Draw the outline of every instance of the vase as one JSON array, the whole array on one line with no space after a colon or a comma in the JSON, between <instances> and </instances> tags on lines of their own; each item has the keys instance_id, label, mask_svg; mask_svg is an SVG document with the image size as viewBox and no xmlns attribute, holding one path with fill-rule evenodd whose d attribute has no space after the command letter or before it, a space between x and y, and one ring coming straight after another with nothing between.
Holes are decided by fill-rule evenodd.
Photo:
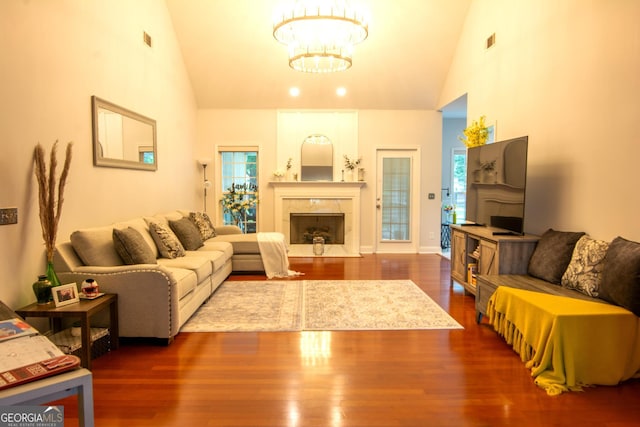
<instances>
[{"instance_id":1,"label":"vase","mask_svg":"<svg viewBox=\"0 0 640 427\"><path fill-rule=\"evenodd\" d=\"M482 176L482 183L486 183L491 184L496 183L497 174L495 171L491 170L484 170Z\"/></svg>"},{"instance_id":2,"label":"vase","mask_svg":"<svg viewBox=\"0 0 640 427\"><path fill-rule=\"evenodd\" d=\"M50 282L52 287L60 286L61 284L54 269L53 263L54 262L50 261L47 263L46 276Z\"/></svg>"},{"instance_id":3,"label":"vase","mask_svg":"<svg viewBox=\"0 0 640 427\"><path fill-rule=\"evenodd\" d=\"M365 172L364 168L358 168L358 172L357 174L358 180L359 182L363 182L365 179Z\"/></svg>"},{"instance_id":4,"label":"vase","mask_svg":"<svg viewBox=\"0 0 640 427\"><path fill-rule=\"evenodd\" d=\"M33 283L32 288L37 300L37 304L47 304L51 301L52 297L52 292L51 290L52 286L46 275L38 275L38 281Z\"/></svg>"},{"instance_id":5,"label":"vase","mask_svg":"<svg viewBox=\"0 0 640 427\"><path fill-rule=\"evenodd\" d=\"M313 238L313 251L314 255L318 256L323 255L324 251L324 246L325 242L323 237L318 236Z\"/></svg>"}]
</instances>

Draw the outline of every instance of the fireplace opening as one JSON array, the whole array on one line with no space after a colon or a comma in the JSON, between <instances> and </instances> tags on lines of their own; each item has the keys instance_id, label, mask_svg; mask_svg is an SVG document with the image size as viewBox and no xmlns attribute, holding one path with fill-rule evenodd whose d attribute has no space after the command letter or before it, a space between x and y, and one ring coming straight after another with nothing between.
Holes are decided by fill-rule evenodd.
<instances>
[{"instance_id":1,"label":"fireplace opening","mask_svg":"<svg viewBox=\"0 0 640 427\"><path fill-rule=\"evenodd\" d=\"M290 244L313 244L313 237L323 237L325 244L344 244L344 213L290 213Z\"/></svg>"}]
</instances>

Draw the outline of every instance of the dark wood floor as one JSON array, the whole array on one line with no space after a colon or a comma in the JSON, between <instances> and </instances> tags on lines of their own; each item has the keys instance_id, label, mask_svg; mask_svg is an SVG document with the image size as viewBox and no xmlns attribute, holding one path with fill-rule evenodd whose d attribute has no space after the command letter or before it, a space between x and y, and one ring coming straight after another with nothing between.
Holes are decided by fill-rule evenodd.
<instances>
[{"instance_id":1,"label":"dark wood floor","mask_svg":"<svg viewBox=\"0 0 640 427\"><path fill-rule=\"evenodd\" d=\"M369 255L362 258L292 258L291 268L305 273L304 279L411 279L464 326L465 330L274 333L181 333L169 347L131 342L93 362L96 426L443 426L598 426L619 427L640 425L640 380L633 380L615 387L600 386L551 398L536 386L517 354L485 324L477 325L474 319L474 298L465 295L459 286L449 286L449 261L437 255ZM64 399L67 427L77 425L75 398ZM229 280L265 280L264 276L232 276Z\"/></svg>"}]
</instances>

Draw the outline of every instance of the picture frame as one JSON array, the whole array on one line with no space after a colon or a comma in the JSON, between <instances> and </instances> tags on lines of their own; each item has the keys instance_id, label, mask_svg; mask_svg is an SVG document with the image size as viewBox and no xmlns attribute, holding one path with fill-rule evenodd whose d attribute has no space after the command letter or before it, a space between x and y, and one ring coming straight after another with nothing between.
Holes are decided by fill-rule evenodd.
<instances>
[{"instance_id":1,"label":"picture frame","mask_svg":"<svg viewBox=\"0 0 640 427\"><path fill-rule=\"evenodd\" d=\"M71 283L51 288L54 302L56 307L60 307L79 302L79 294L75 283Z\"/></svg>"}]
</instances>

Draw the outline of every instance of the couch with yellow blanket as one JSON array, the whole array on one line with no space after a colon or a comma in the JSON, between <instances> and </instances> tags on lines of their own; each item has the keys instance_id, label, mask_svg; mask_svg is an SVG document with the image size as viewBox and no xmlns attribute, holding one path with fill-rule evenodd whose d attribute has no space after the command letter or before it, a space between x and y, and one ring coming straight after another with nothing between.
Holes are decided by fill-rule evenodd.
<instances>
[{"instance_id":1,"label":"couch with yellow blanket","mask_svg":"<svg viewBox=\"0 0 640 427\"><path fill-rule=\"evenodd\" d=\"M640 375L640 244L618 237L610 243L594 239L581 232L562 232L549 229L541 238L529 261L528 275L492 275L478 276L476 308L479 322L485 313L490 323L513 347L532 370L536 383L553 395L563 391L577 389L584 385L599 384L611 385Z\"/></svg>"}]
</instances>

